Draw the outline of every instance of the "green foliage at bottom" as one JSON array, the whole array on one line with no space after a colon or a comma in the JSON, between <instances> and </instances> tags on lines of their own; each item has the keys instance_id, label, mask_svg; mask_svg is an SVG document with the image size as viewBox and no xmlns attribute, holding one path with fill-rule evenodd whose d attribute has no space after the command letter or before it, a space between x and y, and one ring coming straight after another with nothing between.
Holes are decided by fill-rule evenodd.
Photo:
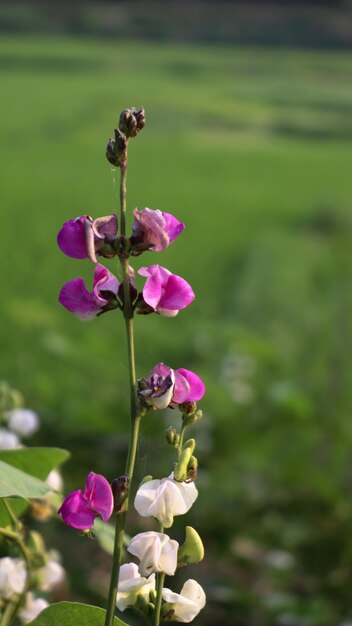
<instances>
[{"instance_id":1,"label":"green foliage at bottom","mask_svg":"<svg viewBox=\"0 0 352 626\"><path fill-rule=\"evenodd\" d=\"M30 626L64 626L76 626L79 624L86 626L103 626L105 617L106 611L100 608L88 605L77 603L61 602L50 606L41 613L35 620L30 623ZM117 618L114 618L113 626L128 626Z\"/></svg>"}]
</instances>

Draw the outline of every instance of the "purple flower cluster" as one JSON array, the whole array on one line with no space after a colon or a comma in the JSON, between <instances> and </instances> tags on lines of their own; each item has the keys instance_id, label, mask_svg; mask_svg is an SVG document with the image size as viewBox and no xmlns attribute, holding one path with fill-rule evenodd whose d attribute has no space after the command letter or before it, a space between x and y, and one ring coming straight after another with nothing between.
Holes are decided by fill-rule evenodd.
<instances>
[{"instance_id":1,"label":"purple flower cluster","mask_svg":"<svg viewBox=\"0 0 352 626\"><path fill-rule=\"evenodd\" d=\"M67 221L60 230L57 240L60 248L68 256L78 259L90 259L93 263L97 263L97 256L112 257L118 252L118 223L117 216L113 214L93 220L86 215ZM172 317L192 302L195 296L191 287L183 278L158 265L140 268L138 273L147 279L140 295L138 296L131 278L131 284L136 295L134 304L142 314L155 312L162 315ZM94 274L93 291L88 291L82 278L73 279L64 285L59 296L60 303L81 320L89 320L107 311L122 306L119 291L120 282L104 266L97 264ZM129 240L129 250L132 255L138 255L147 250L161 251L168 247L184 229L184 224L168 213L146 208L140 211L134 209L134 221L132 227L132 234Z\"/></svg>"},{"instance_id":2,"label":"purple flower cluster","mask_svg":"<svg viewBox=\"0 0 352 626\"><path fill-rule=\"evenodd\" d=\"M68 221L62 226L57 239L59 247L67 256L77 259L90 259L95 265L92 291L88 290L82 278L74 278L63 286L59 295L59 302L82 321L90 320L110 310L124 307L124 287L106 267L96 262L98 256L109 258L121 254L121 249L135 257L148 250L159 252L168 247L184 230L184 224L168 213L146 208L140 211L135 209L131 235L129 239L118 235L118 219L114 214L94 219L84 215ZM159 265L139 268L138 274L146 279L140 294L134 286L134 271L129 267L131 305L136 312L146 314L154 312L167 317L173 317L192 302L195 296L191 287L184 279ZM146 407L157 409L176 408L187 403L195 403L203 397L205 388L201 379L193 372L182 368L174 370L162 363L158 363L147 378L141 380L138 392L141 403ZM77 490L67 495L58 512L66 524L78 530L89 530L98 515L106 522L110 517L114 507L112 490L108 482L103 476L92 472L88 475L84 491Z\"/></svg>"}]
</instances>

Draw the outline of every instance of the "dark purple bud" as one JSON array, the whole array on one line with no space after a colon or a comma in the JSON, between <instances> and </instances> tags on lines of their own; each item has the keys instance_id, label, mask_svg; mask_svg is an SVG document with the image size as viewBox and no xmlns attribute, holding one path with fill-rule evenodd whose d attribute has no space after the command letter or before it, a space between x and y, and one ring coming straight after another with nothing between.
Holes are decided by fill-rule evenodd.
<instances>
[{"instance_id":1,"label":"dark purple bud","mask_svg":"<svg viewBox=\"0 0 352 626\"><path fill-rule=\"evenodd\" d=\"M110 138L107 145L106 150L106 157L109 162L113 165L117 167L124 165L127 159L127 140L125 136L118 131L120 130L114 129L115 139Z\"/></svg>"},{"instance_id":2,"label":"dark purple bud","mask_svg":"<svg viewBox=\"0 0 352 626\"><path fill-rule=\"evenodd\" d=\"M125 134L127 138L135 137L139 131L143 129L145 125L145 114L143 106L138 110L133 107L128 109L123 110L120 116L119 123L119 129Z\"/></svg>"},{"instance_id":3,"label":"dark purple bud","mask_svg":"<svg viewBox=\"0 0 352 626\"><path fill-rule=\"evenodd\" d=\"M119 477L113 480L111 484L111 487L114 499L114 512L121 512L124 503L128 494L129 486L130 482L129 478L127 474L124 474Z\"/></svg>"}]
</instances>

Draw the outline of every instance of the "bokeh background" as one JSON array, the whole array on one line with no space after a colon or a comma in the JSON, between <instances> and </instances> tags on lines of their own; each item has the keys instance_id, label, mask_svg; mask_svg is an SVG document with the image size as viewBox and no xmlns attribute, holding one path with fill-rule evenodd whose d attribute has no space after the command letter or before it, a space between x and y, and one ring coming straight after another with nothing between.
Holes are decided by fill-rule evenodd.
<instances>
[{"instance_id":1,"label":"bokeh background","mask_svg":"<svg viewBox=\"0 0 352 626\"><path fill-rule=\"evenodd\" d=\"M185 577L194 577L205 586L209 604L194 624L234 626L343 626L351 623L352 533L352 362L351 357L352 269L351 160L352 138L352 2L250 2L212 1L48 2L4 2L0 3L1 141L1 350L0 377L23 392L27 405L40 412L43 426L33 443L64 446L74 454L64 470L67 490L79 486L90 469L112 477L123 471L128 439L128 405L126 352L123 325L115 312L83 324L56 303L61 284L77 275L92 281L92 265L62 256L56 245L56 235L64 220L86 213L96 217L117 210L117 174L104 159L105 146L122 107L144 105L148 124L131 146L128 179L128 208L158 208L174 213L188 225L185 233L161 256L147 252L136 265L161 263L190 281L198 298L174 320L152 316L136 319L138 375L146 375L157 361L196 370L207 383L203 420L194 429L198 444L200 497L186 520L200 531L208 552L203 564L180 575L173 585L177 591ZM110 560L94 541L81 540L57 521L45 530L49 544L58 544L71 577L65 597L103 604ZM179 424L176 411L145 417L137 467L137 480L147 474L165 476L174 460L163 439L166 426ZM149 528L131 513L130 532ZM174 534L182 540L184 519L178 518Z\"/></svg>"}]
</instances>

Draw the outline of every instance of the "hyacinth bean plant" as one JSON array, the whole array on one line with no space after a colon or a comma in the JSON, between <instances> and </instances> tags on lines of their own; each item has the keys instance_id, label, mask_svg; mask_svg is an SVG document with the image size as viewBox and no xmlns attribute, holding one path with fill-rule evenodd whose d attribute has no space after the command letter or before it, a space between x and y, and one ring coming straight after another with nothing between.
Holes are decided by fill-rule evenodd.
<instances>
[{"instance_id":1,"label":"hyacinth bean plant","mask_svg":"<svg viewBox=\"0 0 352 626\"><path fill-rule=\"evenodd\" d=\"M131 262L134 257L146 253L162 252L181 235L185 227L174 215L157 209L133 209L131 232L127 228L126 185L128 143L145 127L144 108L122 110L113 139L109 140L106 152L107 160L120 171L120 216L113 214L93 219L86 214L67 221L59 232L57 240L62 252L73 259L86 259L93 264L93 284L87 286L82 278L74 278L63 286L59 295L59 302L82 321L89 321L109 311L116 311L123 318L126 327L130 394L130 439L124 474L111 480L93 471L88 474L84 488L73 491L61 503L57 511L65 524L85 535L95 534L96 523L104 526L113 520L114 536L110 581L106 609L75 603L63 602L39 606L31 614L33 626L86 624L93 626L116 626L124 624L115 614L128 608L134 611L150 626L158 626L161 621L190 623L205 605L205 595L201 586L193 579L187 579L178 593L165 585L165 576L173 576L178 568L201 561L204 555L202 542L196 530L186 525L182 546L171 536L174 517L188 512L198 495L195 483L197 475L197 460L194 454L196 443L194 439L185 440L186 429L200 419L201 413L196 404L205 394L204 384L197 374L183 367L171 367L160 362L138 380L135 367L134 316L156 314L172 318L191 303L195 296L186 280L158 264L145 265L137 271L144 284L140 291ZM140 533L128 540L125 531L128 510L132 505L130 494L135 465L141 421L148 412L162 410L168 407L177 410L180 417L180 428L170 427L166 433L166 442L173 450L172 458L163 478L146 477L137 490L133 504L140 517L153 518L151 530ZM6 619L7 587L3 584L4 613L0 626L11 626L16 623L16 616L23 620L23 611L30 613L31 603L39 601L31 593L35 587L30 554L24 544L24 533L8 504L6 509L14 526L6 531L9 541L16 529L18 552L22 553L23 560L12 561L12 591L9 597L14 597L10 618ZM115 262L120 279L99 262L100 258L109 259L113 270ZM122 563L125 541L131 562ZM2 573L0 560L0 590Z\"/></svg>"},{"instance_id":2,"label":"hyacinth bean plant","mask_svg":"<svg viewBox=\"0 0 352 626\"><path fill-rule=\"evenodd\" d=\"M125 474L113 480L111 486L105 478L92 472L88 476L84 491L78 490L68 495L58 510L64 522L75 529L90 531L97 516L106 522L113 515L115 519L115 538L108 604L104 626L113 625L116 605L120 612L130 607L143 614L149 623L156 626L163 620L190 622L205 605L205 595L199 584L190 578L178 594L164 587L164 575L173 576L177 568L203 559L203 545L195 529L187 527L185 542L182 546L163 531L172 527L174 516L186 513L198 496L194 481L197 471L197 461L194 455L195 441L191 439L184 442L185 429L201 417L196 404L204 395L204 385L196 373L183 368L174 369L162 363L157 364L147 376L137 380L135 368L133 322L134 314L157 314L173 317L192 302L194 294L189 284L182 278L159 265L153 264L139 269L138 274L146 279L142 291L136 289L134 272L130 259L147 251L162 252L182 233L184 226L177 218L168 213L147 208L133 211L132 233L127 236L126 217L126 183L128 142L141 131L145 123L144 110L128 109L121 113L114 139L110 139L107 148L107 160L120 170L120 197L121 211L119 219L114 214L94 219L85 215L70 220L63 225L58 236L59 247L68 256L79 259L88 259L95 264L92 290L88 290L82 278L75 278L63 286L59 296L60 303L81 320L90 320L108 311L116 310L123 315L127 335L131 404L131 434ZM129 506L129 494L134 471L141 418L149 411L168 408L178 408L181 413L181 428L179 433L172 426L167 432L167 441L175 450L177 459L165 478L154 480L148 476L138 490L133 504L140 516L156 518L159 530L140 533L130 540L127 551L139 561L121 564L127 511ZM117 256L123 280L118 280L106 267L98 263L98 256L110 259Z\"/></svg>"}]
</instances>

